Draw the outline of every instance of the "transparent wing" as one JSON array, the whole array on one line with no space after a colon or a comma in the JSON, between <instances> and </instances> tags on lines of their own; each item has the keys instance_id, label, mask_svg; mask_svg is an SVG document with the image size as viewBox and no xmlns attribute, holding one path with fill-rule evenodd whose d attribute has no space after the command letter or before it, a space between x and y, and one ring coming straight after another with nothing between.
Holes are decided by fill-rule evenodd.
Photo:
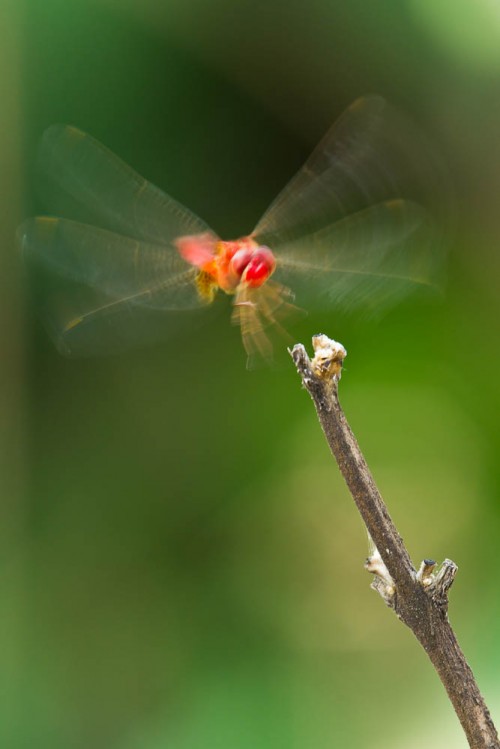
<instances>
[{"instance_id":1,"label":"transparent wing","mask_svg":"<svg viewBox=\"0 0 500 749\"><path fill-rule=\"evenodd\" d=\"M253 233L258 242L272 247L278 261L276 278L294 291L299 304L316 305L323 303L354 307L363 306L378 313L415 289L439 286L442 280L444 246L442 225L430 218L427 208L444 215L449 188L446 172L432 148L415 126L378 96L369 96L354 102L329 131L302 168L278 196L259 222Z\"/></svg>"},{"instance_id":2,"label":"transparent wing","mask_svg":"<svg viewBox=\"0 0 500 749\"><path fill-rule=\"evenodd\" d=\"M323 306L363 307L371 313L379 313L413 291L424 288L437 290L442 272L442 255L436 252L433 244L434 226L425 210L417 204L409 201L395 200L377 204L308 235L286 243L277 254L276 280L291 288L300 306L317 308Z\"/></svg>"},{"instance_id":3,"label":"transparent wing","mask_svg":"<svg viewBox=\"0 0 500 749\"><path fill-rule=\"evenodd\" d=\"M49 293L47 287L36 289L41 319L52 341L61 354L69 357L106 356L167 339L172 336L181 340L185 334L190 335L195 328L209 322L213 315L220 310L220 301L210 305L210 309L191 309L181 312L133 305L127 300L114 300L95 290L80 286L66 286L62 289L51 283Z\"/></svg>"},{"instance_id":4,"label":"transparent wing","mask_svg":"<svg viewBox=\"0 0 500 749\"><path fill-rule=\"evenodd\" d=\"M51 211L60 212L73 218L80 218L108 229L147 241L168 244L178 236L210 232L209 227L192 212L143 178L105 147L90 136L73 127L65 125L53 125L43 135L39 152L39 165L42 178L43 195ZM82 206L86 209L86 213L81 212Z\"/></svg>"},{"instance_id":5,"label":"transparent wing","mask_svg":"<svg viewBox=\"0 0 500 749\"><path fill-rule=\"evenodd\" d=\"M42 315L51 336L62 353L72 355L89 355L119 350L135 344L157 339L161 329L161 338L174 318L178 329L181 317L194 317L204 304L198 293L195 281L197 270L186 263L174 250L125 237L94 227L62 219L38 218L25 221L19 229L19 238L27 264L34 272Z\"/></svg>"},{"instance_id":6,"label":"transparent wing","mask_svg":"<svg viewBox=\"0 0 500 749\"><path fill-rule=\"evenodd\" d=\"M259 221L252 234L263 244L276 248L283 244L313 233L371 205L398 198L409 199L435 209L442 199L446 174L432 148L415 126L379 96L368 96L355 101L329 130L307 161L277 197Z\"/></svg>"},{"instance_id":7,"label":"transparent wing","mask_svg":"<svg viewBox=\"0 0 500 749\"><path fill-rule=\"evenodd\" d=\"M91 226L63 219L45 217L26 220L21 226L19 232L24 256L27 262L42 264L48 269L71 280L88 286L118 301L126 301L131 304L173 310L198 308L204 303L197 291L195 281L197 270L184 261L175 250L122 236Z\"/></svg>"},{"instance_id":8,"label":"transparent wing","mask_svg":"<svg viewBox=\"0 0 500 749\"><path fill-rule=\"evenodd\" d=\"M259 288L251 288L242 284L238 289L234 303L232 321L240 326L243 344L247 355L247 367L251 369L262 363L270 365L274 363L275 343L277 338L291 342L291 338L282 323L301 311L292 304L290 290L272 279Z\"/></svg>"}]
</instances>

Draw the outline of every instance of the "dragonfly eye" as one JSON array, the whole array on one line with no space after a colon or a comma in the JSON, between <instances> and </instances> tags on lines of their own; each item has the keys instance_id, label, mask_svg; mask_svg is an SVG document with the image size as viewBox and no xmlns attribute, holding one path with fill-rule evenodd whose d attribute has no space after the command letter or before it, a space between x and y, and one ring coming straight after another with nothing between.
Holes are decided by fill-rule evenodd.
<instances>
[{"instance_id":1,"label":"dragonfly eye","mask_svg":"<svg viewBox=\"0 0 500 749\"><path fill-rule=\"evenodd\" d=\"M240 278L248 265L253 253L251 249L246 248L237 251L234 255L231 261L231 267L234 273Z\"/></svg>"},{"instance_id":2,"label":"dragonfly eye","mask_svg":"<svg viewBox=\"0 0 500 749\"><path fill-rule=\"evenodd\" d=\"M246 266L242 280L250 286L256 288L262 285L271 275L274 271L276 264L273 254L267 247L261 247L254 252L247 266Z\"/></svg>"}]
</instances>

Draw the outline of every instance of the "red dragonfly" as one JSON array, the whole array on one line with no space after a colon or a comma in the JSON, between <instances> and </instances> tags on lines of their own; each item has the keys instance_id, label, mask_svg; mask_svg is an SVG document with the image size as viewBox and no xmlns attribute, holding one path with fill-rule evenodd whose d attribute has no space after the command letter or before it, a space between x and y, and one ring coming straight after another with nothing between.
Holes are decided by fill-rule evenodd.
<instances>
[{"instance_id":1,"label":"red dragonfly","mask_svg":"<svg viewBox=\"0 0 500 749\"><path fill-rule=\"evenodd\" d=\"M233 241L224 241L196 215L144 179L90 136L70 126L54 125L43 134L39 161L50 191L71 200L74 208L85 209L93 225L63 218L40 217L26 220L18 232L26 259L64 281L63 291L51 288L51 282L43 288L43 311L47 326L59 350L66 355L105 353L147 340L150 319L173 316L173 329L213 304L222 291L233 298L233 320L239 324L249 363L257 359L273 360L272 332L285 333L283 321L296 307L344 306L361 307L378 312L418 287L436 286L440 263L440 243L426 209L418 202L428 198L429 188L438 189L432 160L419 132L377 95L358 99L331 128L304 165L273 202L251 233Z\"/></svg>"}]
</instances>

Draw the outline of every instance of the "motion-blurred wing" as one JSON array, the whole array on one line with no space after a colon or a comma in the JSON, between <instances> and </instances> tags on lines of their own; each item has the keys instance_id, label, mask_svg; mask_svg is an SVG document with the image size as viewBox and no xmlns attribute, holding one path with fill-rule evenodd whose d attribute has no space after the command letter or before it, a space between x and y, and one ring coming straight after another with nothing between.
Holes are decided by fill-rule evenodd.
<instances>
[{"instance_id":1,"label":"motion-blurred wing","mask_svg":"<svg viewBox=\"0 0 500 749\"><path fill-rule=\"evenodd\" d=\"M151 242L167 244L179 236L210 232L209 227L192 212L143 178L105 147L90 136L73 127L65 125L52 125L43 135L39 153L39 166L43 181L44 198L53 212L60 210L74 218L84 217L86 222L97 223L107 229ZM88 211L85 215L77 211L81 205Z\"/></svg>"},{"instance_id":2,"label":"motion-blurred wing","mask_svg":"<svg viewBox=\"0 0 500 749\"><path fill-rule=\"evenodd\" d=\"M276 277L296 293L298 304L338 303L344 306L364 306L377 312L419 287L439 286L444 244L440 231L427 213L426 206L438 211L448 193L446 174L432 149L416 127L378 96L369 96L355 101L333 126L301 169L278 196L259 222L253 233L257 241L272 248L278 261Z\"/></svg>"},{"instance_id":3,"label":"motion-blurred wing","mask_svg":"<svg viewBox=\"0 0 500 749\"><path fill-rule=\"evenodd\" d=\"M430 146L417 128L379 96L368 96L355 101L330 129L304 165L280 193L260 220L252 234L260 243L275 247L313 233L371 205L398 198L409 199L435 208L433 195L439 195L444 177Z\"/></svg>"},{"instance_id":4,"label":"motion-blurred wing","mask_svg":"<svg viewBox=\"0 0 500 749\"><path fill-rule=\"evenodd\" d=\"M172 336L182 340L184 334L190 336L195 328L208 323L212 315L220 311L219 303L212 304L209 312L205 309L189 309L182 313L131 304L129 299L111 300L105 295L87 287L76 286L63 289L52 288L49 295L46 289L37 292L40 313L44 326L57 349L64 356L79 357L107 356L165 340Z\"/></svg>"},{"instance_id":5,"label":"motion-blurred wing","mask_svg":"<svg viewBox=\"0 0 500 749\"><path fill-rule=\"evenodd\" d=\"M441 255L434 251L433 241L434 227L426 211L417 204L409 201L395 200L375 205L308 235L287 243L276 253L277 267L274 278L294 290L298 306L317 308L323 306L361 307L372 313L379 313L413 291L423 287L438 290L441 273Z\"/></svg>"},{"instance_id":6,"label":"motion-blurred wing","mask_svg":"<svg viewBox=\"0 0 500 749\"><path fill-rule=\"evenodd\" d=\"M185 262L175 250L122 236L94 227L63 219L51 218L36 218L25 221L19 230L24 256L27 262L41 264L51 271L103 293L117 301L128 301L132 304L172 310L191 309L204 304L194 282L197 270Z\"/></svg>"},{"instance_id":7,"label":"motion-blurred wing","mask_svg":"<svg viewBox=\"0 0 500 749\"><path fill-rule=\"evenodd\" d=\"M74 355L105 353L157 338L158 321L163 320L161 327L166 328L168 313L176 312L175 321L180 317L179 309L192 315L204 305L195 283L197 270L186 263L174 250L117 235L102 229L62 219L38 218L26 220L19 229L19 236L25 258L30 268L34 268L41 310L49 332L62 353Z\"/></svg>"},{"instance_id":8,"label":"motion-blurred wing","mask_svg":"<svg viewBox=\"0 0 500 749\"><path fill-rule=\"evenodd\" d=\"M242 340L247 356L247 368L251 369L263 363L270 365L274 363L275 343L278 338L284 346L284 341L292 340L283 324L296 314L302 312L291 303L291 295L290 290L272 279L258 288L252 288L242 284L238 289L234 302L232 322L241 328Z\"/></svg>"}]
</instances>

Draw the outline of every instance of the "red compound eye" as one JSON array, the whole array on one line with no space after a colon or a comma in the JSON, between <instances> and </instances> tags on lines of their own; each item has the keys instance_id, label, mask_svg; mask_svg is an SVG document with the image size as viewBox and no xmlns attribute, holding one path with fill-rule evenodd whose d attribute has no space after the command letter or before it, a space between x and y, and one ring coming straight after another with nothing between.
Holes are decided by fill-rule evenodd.
<instances>
[{"instance_id":1,"label":"red compound eye","mask_svg":"<svg viewBox=\"0 0 500 749\"><path fill-rule=\"evenodd\" d=\"M252 249L241 249L236 252L232 258L231 263L231 267L235 274L239 277L242 275L250 260L252 256Z\"/></svg>"},{"instance_id":2,"label":"red compound eye","mask_svg":"<svg viewBox=\"0 0 500 749\"><path fill-rule=\"evenodd\" d=\"M241 279L251 287L259 287L266 281L273 272L276 264L272 252L266 248L260 248L253 253L244 273L244 277Z\"/></svg>"}]
</instances>

